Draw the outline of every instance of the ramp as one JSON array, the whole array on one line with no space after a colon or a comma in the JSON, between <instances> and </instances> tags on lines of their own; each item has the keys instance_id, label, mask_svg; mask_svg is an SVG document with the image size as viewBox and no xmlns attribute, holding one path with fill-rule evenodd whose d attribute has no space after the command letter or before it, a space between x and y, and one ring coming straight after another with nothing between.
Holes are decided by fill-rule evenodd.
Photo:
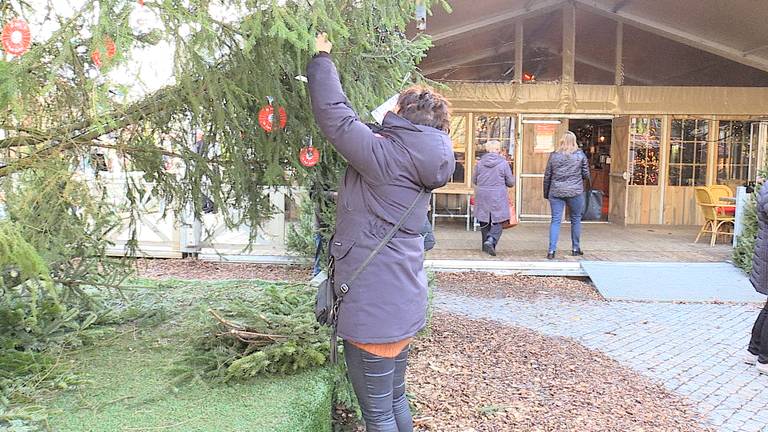
<instances>
[{"instance_id":1,"label":"ramp","mask_svg":"<svg viewBox=\"0 0 768 432\"><path fill-rule=\"evenodd\" d=\"M687 302L709 302L716 301L741 303L750 302L765 302L766 297L756 293L744 272L729 263L669 263L653 262L633 263L582 261L582 267L592 280L599 292L608 300Z\"/></svg>"}]
</instances>

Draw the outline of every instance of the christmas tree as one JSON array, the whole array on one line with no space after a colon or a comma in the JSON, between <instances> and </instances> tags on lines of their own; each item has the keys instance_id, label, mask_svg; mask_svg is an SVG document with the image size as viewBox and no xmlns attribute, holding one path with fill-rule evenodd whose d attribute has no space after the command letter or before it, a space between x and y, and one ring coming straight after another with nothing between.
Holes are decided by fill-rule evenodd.
<instances>
[{"instance_id":1,"label":"christmas tree","mask_svg":"<svg viewBox=\"0 0 768 432\"><path fill-rule=\"evenodd\" d=\"M197 216L212 202L230 227L248 224L253 239L260 224L280 209L270 207L269 187L288 185L334 184L344 162L321 137L312 117L304 75L318 31L327 32L334 45L334 57L350 101L357 111L364 114L419 77L416 66L431 43L424 35L406 36L405 29L414 18L416 3L412 0L103 0L96 1L0 0L0 242L0 360L10 353L21 354L36 341L50 322L79 329L94 321L82 286L116 289L127 273L125 262L106 258L107 234L124 222L135 228L143 208L150 202L163 202L166 209L180 213L191 203ZM84 175L88 166L93 171L116 170L123 173L125 196L115 199L98 175ZM310 141L320 152L321 164L309 169L300 163L299 150ZM420 1L429 8L437 1Z\"/></svg>"}]
</instances>

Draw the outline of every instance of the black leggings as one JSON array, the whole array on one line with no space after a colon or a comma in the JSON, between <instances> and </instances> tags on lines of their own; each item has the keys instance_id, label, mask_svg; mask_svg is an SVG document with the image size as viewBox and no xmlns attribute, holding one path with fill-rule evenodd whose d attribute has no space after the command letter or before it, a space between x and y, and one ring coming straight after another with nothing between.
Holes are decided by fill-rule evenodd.
<instances>
[{"instance_id":1,"label":"black leggings","mask_svg":"<svg viewBox=\"0 0 768 432\"><path fill-rule=\"evenodd\" d=\"M344 341L344 351L348 374L358 400L366 426L366 432L413 432L413 422L407 398L405 394L405 376L409 347L405 348L396 358L385 358L377 356L360 349L347 341Z\"/></svg>"},{"instance_id":2,"label":"black leggings","mask_svg":"<svg viewBox=\"0 0 768 432\"><path fill-rule=\"evenodd\" d=\"M764 364L768 363L768 302L767 302L760 312L753 327L748 349L749 352L754 355L758 355L758 361Z\"/></svg>"}]
</instances>

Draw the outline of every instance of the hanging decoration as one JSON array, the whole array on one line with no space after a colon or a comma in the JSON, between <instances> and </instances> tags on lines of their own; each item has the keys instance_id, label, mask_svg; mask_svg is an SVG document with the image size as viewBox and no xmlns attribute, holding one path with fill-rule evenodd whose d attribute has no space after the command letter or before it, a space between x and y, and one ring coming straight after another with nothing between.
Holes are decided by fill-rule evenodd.
<instances>
[{"instance_id":1,"label":"hanging decoration","mask_svg":"<svg viewBox=\"0 0 768 432\"><path fill-rule=\"evenodd\" d=\"M258 115L258 122L261 128L268 133L274 129L274 108L272 104L273 99L269 97L269 104L260 109ZM287 126L287 114L283 107L278 108L279 126L282 130Z\"/></svg>"},{"instance_id":2,"label":"hanging decoration","mask_svg":"<svg viewBox=\"0 0 768 432\"><path fill-rule=\"evenodd\" d=\"M307 136L303 141L307 144L300 150L299 159L301 164L306 167L313 167L318 163L320 159L320 155L319 150L313 147L313 141L311 136Z\"/></svg>"},{"instance_id":3,"label":"hanging decoration","mask_svg":"<svg viewBox=\"0 0 768 432\"><path fill-rule=\"evenodd\" d=\"M104 49L106 58L111 60L116 55L117 49L115 43L111 37L107 36L104 41ZM97 68L102 68L103 62L100 49L97 49L92 52L91 57L94 64Z\"/></svg>"},{"instance_id":4,"label":"hanging decoration","mask_svg":"<svg viewBox=\"0 0 768 432\"><path fill-rule=\"evenodd\" d=\"M29 26L26 21L20 18L15 18L7 23L3 28L1 36L3 50L8 53L15 56L19 56L28 51L31 45L31 34Z\"/></svg>"}]
</instances>

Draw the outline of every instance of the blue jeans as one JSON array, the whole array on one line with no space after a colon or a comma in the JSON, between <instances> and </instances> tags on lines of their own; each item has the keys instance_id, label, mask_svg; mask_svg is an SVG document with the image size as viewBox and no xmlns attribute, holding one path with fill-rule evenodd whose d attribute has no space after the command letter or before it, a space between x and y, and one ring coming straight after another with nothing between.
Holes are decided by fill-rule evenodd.
<instances>
[{"instance_id":1,"label":"blue jeans","mask_svg":"<svg viewBox=\"0 0 768 432\"><path fill-rule=\"evenodd\" d=\"M550 228L549 245L548 252L553 252L557 250L557 246L561 223L566 205L568 206L570 213L571 228L572 250L580 250L581 221L585 203L585 198L583 194L573 197L565 198L549 197L552 216Z\"/></svg>"},{"instance_id":2,"label":"blue jeans","mask_svg":"<svg viewBox=\"0 0 768 432\"><path fill-rule=\"evenodd\" d=\"M413 432L413 422L408 400L405 393L405 376L409 347L406 347L396 358L386 358L377 356L361 349L344 340L344 352L348 375L358 400L368 432Z\"/></svg>"}]
</instances>

